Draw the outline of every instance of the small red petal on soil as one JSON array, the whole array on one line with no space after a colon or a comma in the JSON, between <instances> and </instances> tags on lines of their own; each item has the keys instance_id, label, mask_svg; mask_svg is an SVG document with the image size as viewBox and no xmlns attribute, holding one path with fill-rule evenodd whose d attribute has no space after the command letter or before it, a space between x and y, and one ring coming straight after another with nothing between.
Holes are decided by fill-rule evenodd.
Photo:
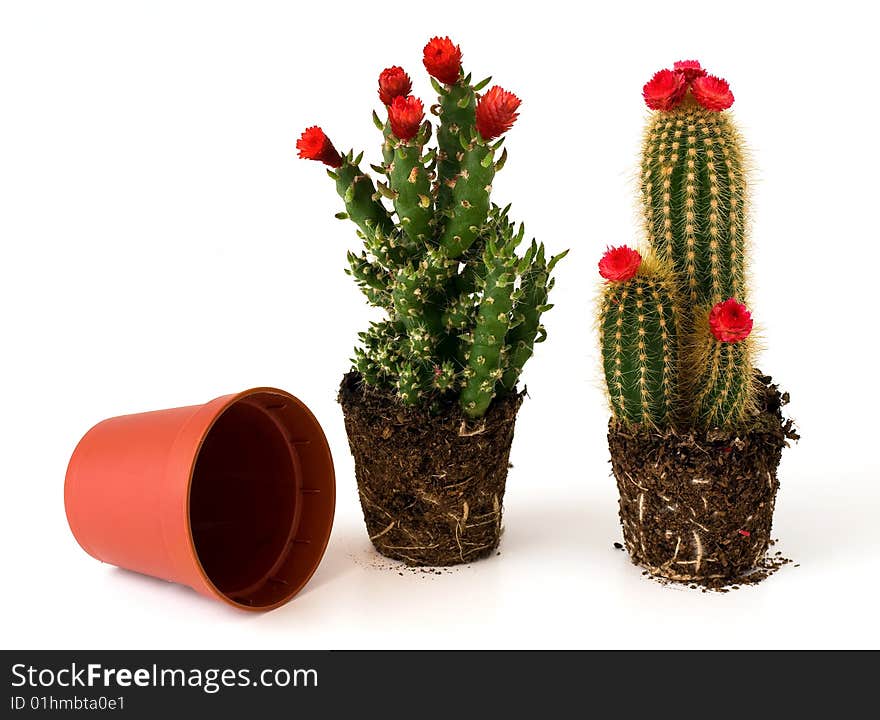
<instances>
[{"instance_id":1,"label":"small red petal on soil","mask_svg":"<svg viewBox=\"0 0 880 720\"><path fill-rule=\"evenodd\" d=\"M741 529L741 530L738 531L740 535L744 536L745 537L750 537L750 531Z\"/></svg>"}]
</instances>

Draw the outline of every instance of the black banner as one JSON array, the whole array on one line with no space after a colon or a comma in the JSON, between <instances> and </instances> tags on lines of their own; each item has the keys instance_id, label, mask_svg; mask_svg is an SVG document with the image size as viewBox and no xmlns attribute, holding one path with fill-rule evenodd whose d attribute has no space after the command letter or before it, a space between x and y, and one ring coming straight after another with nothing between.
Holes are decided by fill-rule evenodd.
<instances>
[{"instance_id":1,"label":"black banner","mask_svg":"<svg viewBox=\"0 0 880 720\"><path fill-rule=\"evenodd\" d=\"M765 716L773 708L789 713L800 707L814 714L827 707L837 717L851 717L864 710L878 666L874 653L647 652L283 651L24 651L1 651L7 693L0 707L0 717L50 717L75 711L84 717L173 718L196 712L195 717L250 718L269 712L291 715L309 710L326 714L348 711L361 717L472 717L479 713L539 711L542 718L642 712L666 714L677 709L687 717L696 706L720 715Z\"/></svg>"}]
</instances>

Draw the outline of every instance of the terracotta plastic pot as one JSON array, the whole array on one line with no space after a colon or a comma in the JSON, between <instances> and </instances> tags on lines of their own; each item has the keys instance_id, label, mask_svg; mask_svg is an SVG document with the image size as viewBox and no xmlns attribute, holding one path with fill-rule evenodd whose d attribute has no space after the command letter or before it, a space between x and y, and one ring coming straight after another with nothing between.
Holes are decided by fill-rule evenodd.
<instances>
[{"instance_id":1,"label":"terracotta plastic pot","mask_svg":"<svg viewBox=\"0 0 880 720\"><path fill-rule=\"evenodd\" d=\"M84 550L102 562L190 586L199 593L248 610L268 610L286 603L307 583L322 559L332 527L335 505L335 478L330 450L318 421L303 403L285 391L269 388L257 388L215 399L207 404L111 418L96 425L79 442L70 461L65 481L65 506L70 529Z\"/></svg>"}]
</instances>

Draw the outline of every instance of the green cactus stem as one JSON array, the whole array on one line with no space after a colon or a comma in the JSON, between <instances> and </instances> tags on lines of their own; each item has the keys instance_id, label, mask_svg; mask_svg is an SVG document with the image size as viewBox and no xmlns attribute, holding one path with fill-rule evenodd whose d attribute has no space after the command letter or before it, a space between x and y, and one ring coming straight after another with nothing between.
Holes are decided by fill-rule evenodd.
<instances>
[{"instance_id":1,"label":"green cactus stem","mask_svg":"<svg viewBox=\"0 0 880 720\"><path fill-rule=\"evenodd\" d=\"M476 135L461 151L461 167L454 180L452 191L452 200L440 239L440 244L446 251L450 258L457 258L468 250L483 230L490 207L489 195L496 170L494 156L497 145L489 145Z\"/></svg>"},{"instance_id":2,"label":"green cactus stem","mask_svg":"<svg viewBox=\"0 0 880 720\"><path fill-rule=\"evenodd\" d=\"M396 383L397 394L401 401L405 405L416 405L423 399L423 389L427 383L426 378L426 371L423 367L416 363L410 362L403 362L400 367Z\"/></svg>"},{"instance_id":3,"label":"green cactus stem","mask_svg":"<svg viewBox=\"0 0 880 720\"><path fill-rule=\"evenodd\" d=\"M554 280L550 275L557 263L568 254L568 250L546 261L544 245L538 245L533 241L521 264L521 296L515 307L513 323L507 337L509 351L507 368L502 378L502 383L506 390L514 390L525 364L533 354L535 344L546 340L546 331L541 323L541 314L552 308L548 301L548 295L554 284Z\"/></svg>"},{"instance_id":4,"label":"green cactus stem","mask_svg":"<svg viewBox=\"0 0 880 720\"><path fill-rule=\"evenodd\" d=\"M482 281L482 299L480 303L470 345L466 354L465 383L461 397L462 407L467 415L473 418L482 416L496 394L496 385L503 377L502 354L511 320L511 313L518 291L513 290L516 274L517 258L511 251L503 252L490 240L484 253L487 275Z\"/></svg>"},{"instance_id":5,"label":"green cactus stem","mask_svg":"<svg viewBox=\"0 0 880 720\"><path fill-rule=\"evenodd\" d=\"M746 211L747 189L746 172L740 135L728 114L703 108L689 96L682 104L670 111L652 114L644 136L640 185L645 225L650 245L658 256L672 264L684 299L692 305L711 305L729 297L744 297L746 290Z\"/></svg>"},{"instance_id":6,"label":"green cactus stem","mask_svg":"<svg viewBox=\"0 0 880 720\"><path fill-rule=\"evenodd\" d=\"M376 197L376 188L370 177L363 173L359 166L362 156L354 157L350 151L343 159L342 164L337 168L328 171L329 175L335 180L337 192L344 201L347 217L355 223L367 239L374 238L378 230L386 237L390 236L396 227L388 211Z\"/></svg>"},{"instance_id":7,"label":"green cactus stem","mask_svg":"<svg viewBox=\"0 0 880 720\"><path fill-rule=\"evenodd\" d=\"M663 276L645 268L640 274L624 282L607 283L603 289L599 319L599 327L603 366L613 416L620 421L658 427L673 425L678 413L679 310L676 303L674 285Z\"/></svg>"},{"instance_id":8,"label":"green cactus stem","mask_svg":"<svg viewBox=\"0 0 880 720\"><path fill-rule=\"evenodd\" d=\"M440 365L433 368L432 386L442 394L457 389L459 381L459 375L454 362L447 360Z\"/></svg>"},{"instance_id":9,"label":"green cactus stem","mask_svg":"<svg viewBox=\"0 0 880 720\"><path fill-rule=\"evenodd\" d=\"M474 89L470 84L470 75L455 84L444 86L432 79L432 83L439 96L439 104L436 109L441 121L437 131L438 158L437 169L437 206L440 211L447 209L452 204L452 183L462 169L459 157L462 146L462 132L471 133L474 126L476 101Z\"/></svg>"},{"instance_id":10,"label":"green cactus stem","mask_svg":"<svg viewBox=\"0 0 880 720\"><path fill-rule=\"evenodd\" d=\"M358 334L363 347L356 348L353 363L355 367L365 378L370 377L369 382L374 385L384 385L394 380L399 373L399 367L403 357L402 345L405 340L405 335L402 327L391 321L385 321L376 323L372 323L369 330Z\"/></svg>"},{"instance_id":11,"label":"green cactus stem","mask_svg":"<svg viewBox=\"0 0 880 720\"><path fill-rule=\"evenodd\" d=\"M431 293L420 284L424 277L424 273L413 267L407 266L397 271L391 291L392 300L395 313L408 331L424 328L438 336L442 328L442 309L435 303Z\"/></svg>"},{"instance_id":12,"label":"green cactus stem","mask_svg":"<svg viewBox=\"0 0 880 720\"><path fill-rule=\"evenodd\" d=\"M699 311L697 319L688 375L691 379L690 395L693 399L693 419L697 426L709 429L714 428L737 429L754 413L756 405L755 371L752 362L752 316L745 306L731 298L715 305L710 311Z\"/></svg>"},{"instance_id":13,"label":"green cactus stem","mask_svg":"<svg viewBox=\"0 0 880 720\"><path fill-rule=\"evenodd\" d=\"M711 428L719 427L732 428L742 425L744 420L749 417L754 406L754 371L752 367L749 342L727 343L717 341L713 337L705 351L705 365L695 379L695 385L698 389L694 397L694 420L700 427Z\"/></svg>"},{"instance_id":14,"label":"green cactus stem","mask_svg":"<svg viewBox=\"0 0 880 720\"><path fill-rule=\"evenodd\" d=\"M390 276L379 264L371 262L363 252L359 255L349 251L348 256L349 267L345 272L354 278L370 304L389 309L392 305L389 288Z\"/></svg>"},{"instance_id":15,"label":"green cactus stem","mask_svg":"<svg viewBox=\"0 0 880 720\"><path fill-rule=\"evenodd\" d=\"M426 243L433 236L434 212L430 174L431 157L422 158L424 142L427 138L427 130L430 126L426 124L419 136L408 142L399 140L392 135L386 141L392 143L392 159L386 165L390 194L401 228L412 242Z\"/></svg>"}]
</instances>

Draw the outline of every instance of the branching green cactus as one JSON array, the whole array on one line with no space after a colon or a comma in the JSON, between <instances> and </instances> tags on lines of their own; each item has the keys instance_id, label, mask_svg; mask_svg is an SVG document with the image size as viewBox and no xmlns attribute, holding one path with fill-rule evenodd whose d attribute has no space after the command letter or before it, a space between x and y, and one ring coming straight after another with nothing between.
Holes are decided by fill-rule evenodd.
<instances>
[{"instance_id":1,"label":"branching green cactus","mask_svg":"<svg viewBox=\"0 0 880 720\"><path fill-rule=\"evenodd\" d=\"M424 63L439 94L437 150L425 150L432 131L420 100L409 95L412 83L400 67L387 68L380 76L379 94L389 114L386 121L374 113L374 122L382 132L382 164L372 167L386 179L376 185L360 168L361 156L340 155L320 128L309 128L297 143L300 157L327 163L347 210L339 216L354 221L366 246L361 253L348 253L348 270L371 304L386 310L389 318L363 333L352 363L366 383L395 392L402 404L432 406L442 396L456 396L466 416L480 418L499 394L514 392L525 363L545 334L540 315L550 308L548 294L553 285L552 269L565 253L546 259L544 246L533 242L521 256L516 253L526 231L509 219L509 210L490 203L491 182L507 160L501 137L516 121L520 99L496 86L480 95L489 80L473 85L461 68L461 51L446 38L433 38L425 48Z\"/></svg>"},{"instance_id":2,"label":"branching green cactus","mask_svg":"<svg viewBox=\"0 0 880 720\"><path fill-rule=\"evenodd\" d=\"M643 267L639 253L628 248L611 248L600 263L600 273L605 279L599 325L604 369L612 412L619 421L665 428L688 422L702 428L734 428L747 422L754 411L754 374L748 337L753 327L750 312L739 301L746 295L746 176L740 137L726 110L734 102L727 81L708 75L696 61L685 61L655 74L642 90L646 103L652 110L644 137L640 186L647 239L653 261ZM676 318L674 332L664 314L670 309Z\"/></svg>"}]
</instances>

